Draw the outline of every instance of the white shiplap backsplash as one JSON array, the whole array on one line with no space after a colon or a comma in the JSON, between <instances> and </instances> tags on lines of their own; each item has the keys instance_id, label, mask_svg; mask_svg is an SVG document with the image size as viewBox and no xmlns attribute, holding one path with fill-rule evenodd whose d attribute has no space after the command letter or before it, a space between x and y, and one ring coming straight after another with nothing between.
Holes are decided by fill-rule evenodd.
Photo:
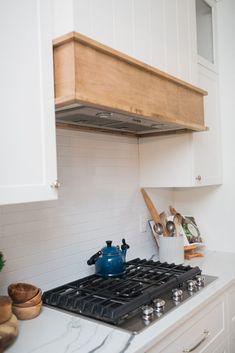
<instances>
[{"instance_id":1,"label":"white shiplap backsplash","mask_svg":"<svg viewBox=\"0 0 235 353\"><path fill-rule=\"evenodd\" d=\"M130 245L129 258L138 257L149 257L158 251L148 227L147 233L139 233L140 214L148 220L148 213L139 190L138 142L135 138L102 134L88 133L57 129L58 175L61 185L58 201L41 202L6 206L0 207L0 248L3 252L6 259L6 266L0 274L0 293L6 293L6 289L9 284L16 281L31 282L44 289L53 287L94 272L94 266L90 267L85 263L91 255L105 245L105 240L111 239L115 244L119 244L124 236Z\"/></svg>"}]
</instances>

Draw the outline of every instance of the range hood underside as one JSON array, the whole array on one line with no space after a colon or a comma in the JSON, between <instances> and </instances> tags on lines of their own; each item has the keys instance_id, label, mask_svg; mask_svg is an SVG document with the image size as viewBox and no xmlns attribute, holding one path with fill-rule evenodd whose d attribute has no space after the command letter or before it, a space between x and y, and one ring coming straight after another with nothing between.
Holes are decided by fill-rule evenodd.
<instances>
[{"instance_id":1,"label":"range hood underside","mask_svg":"<svg viewBox=\"0 0 235 353\"><path fill-rule=\"evenodd\" d=\"M158 135L175 133L186 132L187 128L171 123L164 123L160 121L147 119L144 117L139 117L127 115L119 112L113 112L109 110L100 109L96 107L92 107L79 104L72 104L72 105L56 109L56 117L57 125L61 127L65 127L69 125L79 129L85 128L85 129L109 132L124 134L130 134L141 137L152 135Z\"/></svg>"}]
</instances>

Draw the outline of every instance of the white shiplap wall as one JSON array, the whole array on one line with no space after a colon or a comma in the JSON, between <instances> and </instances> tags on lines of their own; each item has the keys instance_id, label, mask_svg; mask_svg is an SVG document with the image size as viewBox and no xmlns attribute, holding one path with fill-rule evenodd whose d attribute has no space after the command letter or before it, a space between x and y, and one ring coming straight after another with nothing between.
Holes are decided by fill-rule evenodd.
<instances>
[{"instance_id":1,"label":"white shiplap wall","mask_svg":"<svg viewBox=\"0 0 235 353\"><path fill-rule=\"evenodd\" d=\"M102 134L86 133L61 129L57 131L58 167L59 180L62 184L57 201L43 202L6 206L0 207L0 248L3 252L7 261L4 269L0 274L0 293L5 293L8 284L15 281L21 281L32 282L44 289L49 288L92 273L95 269L86 264L87 259L105 244L105 240L111 239L118 245L124 235L131 247L129 257L149 257L158 250L149 230L145 233L139 233L139 219L140 215L147 219L148 214L139 190L138 144L136 138L122 137ZM159 194L158 206L162 209L170 203L171 192L165 190Z\"/></svg>"},{"instance_id":2,"label":"white shiplap wall","mask_svg":"<svg viewBox=\"0 0 235 353\"><path fill-rule=\"evenodd\" d=\"M137 59L167 72L191 83L197 84L197 60L196 47L195 4L194 0L68 0L53 0L54 6L54 38L74 30L127 54Z\"/></svg>"}]
</instances>

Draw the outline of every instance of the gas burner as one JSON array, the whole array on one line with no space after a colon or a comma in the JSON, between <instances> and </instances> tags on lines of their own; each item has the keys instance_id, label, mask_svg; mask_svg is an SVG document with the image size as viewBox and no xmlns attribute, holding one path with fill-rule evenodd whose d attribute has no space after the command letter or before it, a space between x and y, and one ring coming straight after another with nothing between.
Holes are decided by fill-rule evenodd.
<instances>
[{"instance_id":1,"label":"gas burner","mask_svg":"<svg viewBox=\"0 0 235 353\"><path fill-rule=\"evenodd\" d=\"M123 276L115 278L103 278L97 275L93 275L77 280L47 291L43 293L43 303L48 306L60 309L108 323L132 332L138 332L160 319L172 310L183 304L185 300L188 300L217 278L210 276L202 276L201 271L198 267L170 264L157 261L142 260L137 258L126 263L126 271Z\"/></svg>"},{"instance_id":2,"label":"gas burner","mask_svg":"<svg viewBox=\"0 0 235 353\"><path fill-rule=\"evenodd\" d=\"M142 294L142 290L143 288L142 284L140 284L138 285L132 289L128 289L128 288L125 290L120 292L118 291L115 293L120 297L129 298L133 298L138 296Z\"/></svg>"}]
</instances>

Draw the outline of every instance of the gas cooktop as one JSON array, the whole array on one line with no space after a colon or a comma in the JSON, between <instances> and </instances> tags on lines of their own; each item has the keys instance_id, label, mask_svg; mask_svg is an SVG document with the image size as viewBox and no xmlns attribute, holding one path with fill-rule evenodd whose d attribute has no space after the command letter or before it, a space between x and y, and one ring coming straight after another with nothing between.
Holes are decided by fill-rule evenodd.
<instances>
[{"instance_id":1,"label":"gas cooktop","mask_svg":"<svg viewBox=\"0 0 235 353\"><path fill-rule=\"evenodd\" d=\"M123 276L115 278L105 278L94 275L88 276L47 291L43 293L43 303L48 306L61 309L105 322L127 330L136 333L162 317L168 312L175 308L186 300L189 299L217 278L215 277L201 275L201 271L199 267L195 267L165 263L157 261L136 258L126 263L126 271Z\"/></svg>"}]
</instances>

